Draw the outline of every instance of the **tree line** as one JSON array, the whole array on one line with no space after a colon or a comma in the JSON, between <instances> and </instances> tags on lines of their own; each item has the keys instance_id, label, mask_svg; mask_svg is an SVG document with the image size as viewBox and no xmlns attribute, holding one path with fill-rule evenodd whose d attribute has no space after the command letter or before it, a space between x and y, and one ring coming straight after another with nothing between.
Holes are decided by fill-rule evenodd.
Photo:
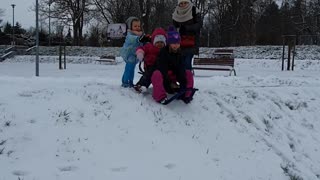
<instances>
[{"instance_id":1,"label":"tree line","mask_svg":"<svg viewBox=\"0 0 320 180\"><path fill-rule=\"evenodd\" d=\"M209 23L207 23L207 27L203 32L207 31L211 35L210 42L213 42L213 46L228 46L251 45L266 45L281 44L283 39L282 35L296 35L297 37L298 44L304 43L298 41L308 40L319 41L320 25L320 0L284 0L280 6L280 8L274 0L215 0L210 2L209 11Z\"/></svg>"},{"instance_id":2,"label":"tree line","mask_svg":"<svg viewBox=\"0 0 320 180\"><path fill-rule=\"evenodd\" d=\"M303 43L302 41L307 40L318 43L320 32L320 0L284 0L278 4L273 0L194 0L192 1L199 10L204 23L201 33L201 46L229 46L252 45L275 45L282 44L282 35L294 35L298 36L297 43ZM172 13L177 3L176 1L168 0L40 0L40 18L42 38L49 39L49 29L51 29L50 39L58 35L63 27L64 39L67 34L71 45L104 46L110 45L110 41L107 41L106 33L107 25L113 23L124 23L129 16L137 16L142 20L143 28L146 33L151 33L154 28L159 27L166 27L172 23ZM117 45L121 45L121 41L117 41ZM50 28L48 27L50 18Z\"/></svg>"}]
</instances>

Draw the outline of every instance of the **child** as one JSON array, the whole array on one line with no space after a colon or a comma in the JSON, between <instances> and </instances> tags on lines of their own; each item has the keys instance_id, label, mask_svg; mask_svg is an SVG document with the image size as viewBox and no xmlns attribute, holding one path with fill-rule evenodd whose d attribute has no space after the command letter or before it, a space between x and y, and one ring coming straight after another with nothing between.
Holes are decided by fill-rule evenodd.
<instances>
[{"instance_id":1,"label":"child","mask_svg":"<svg viewBox=\"0 0 320 180\"><path fill-rule=\"evenodd\" d=\"M148 43L143 46L138 47L136 51L137 58L141 61L144 61L144 71L143 75L134 87L137 92L145 92L150 85L151 83L151 76L153 72L155 69L155 65L156 59L159 53L161 48L163 48L166 44L166 33L164 29L160 28L156 28L153 32L151 36L151 43Z\"/></svg>"},{"instance_id":2,"label":"child","mask_svg":"<svg viewBox=\"0 0 320 180\"><path fill-rule=\"evenodd\" d=\"M122 87L133 87L133 83L135 67L138 61L137 58L135 54L136 48L142 44L139 42L139 38L143 33L141 30L141 24L140 20L136 17L129 17L126 22L128 30L127 29L127 34L124 45L123 46L120 51L120 54L126 63L124 72L122 78Z\"/></svg>"},{"instance_id":3,"label":"child","mask_svg":"<svg viewBox=\"0 0 320 180\"><path fill-rule=\"evenodd\" d=\"M174 84L178 82L181 90L188 88L193 88L194 81L192 73L190 70L186 70L184 61L183 56L181 53L180 44L181 38L179 34L172 25L168 28L167 39L167 46L161 49L156 63L156 69L152 75L151 80L153 87L153 92L152 97L153 95L154 100L162 104L165 104L167 100L167 96L166 92L173 92L171 85L172 83ZM191 94L188 90L182 98L182 99L187 105L192 99Z\"/></svg>"}]
</instances>

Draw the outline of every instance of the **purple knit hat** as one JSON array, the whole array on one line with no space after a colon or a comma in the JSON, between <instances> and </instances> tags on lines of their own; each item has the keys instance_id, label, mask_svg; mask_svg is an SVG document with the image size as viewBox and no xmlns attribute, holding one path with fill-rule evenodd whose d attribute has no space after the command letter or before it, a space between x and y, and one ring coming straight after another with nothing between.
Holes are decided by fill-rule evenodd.
<instances>
[{"instance_id":1,"label":"purple knit hat","mask_svg":"<svg viewBox=\"0 0 320 180\"><path fill-rule=\"evenodd\" d=\"M179 44L181 42L181 38L179 33L176 30L174 26L169 26L167 33L167 44Z\"/></svg>"}]
</instances>

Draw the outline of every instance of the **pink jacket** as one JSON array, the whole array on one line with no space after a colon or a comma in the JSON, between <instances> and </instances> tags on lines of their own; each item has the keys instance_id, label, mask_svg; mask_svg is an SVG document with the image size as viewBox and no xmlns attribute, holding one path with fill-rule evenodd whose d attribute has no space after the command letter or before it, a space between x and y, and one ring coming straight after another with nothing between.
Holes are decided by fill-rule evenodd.
<instances>
[{"instance_id":1,"label":"pink jacket","mask_svg":"<svg viewBox=\"0 0 320 180\"><path fill-rule=\"evenodd\" d=\"M153 66L155 63L158 55L160 51L160 49L153 45L154 39L156 35L164 35L166 38L166 33L164 29L160 28L156 28L153 32L151 38L151 43L148 43L143 46L138 47L136 51L136 54L141 53L145 54L144 55L144 59L145 65L149 66Z\"/></svg>"}]
</instances>

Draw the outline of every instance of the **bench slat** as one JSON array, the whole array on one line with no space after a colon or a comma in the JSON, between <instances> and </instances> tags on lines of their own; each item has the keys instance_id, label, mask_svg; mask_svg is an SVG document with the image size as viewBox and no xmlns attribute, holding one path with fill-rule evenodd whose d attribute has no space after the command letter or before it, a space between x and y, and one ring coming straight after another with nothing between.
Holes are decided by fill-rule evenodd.
<instances>
[{"instance_id":1,"label":"bench slat","mask_svg":"<svg viewBox=\"0 0 320 180\"><path fill-rule=\"evenodd\" d=\"M109 58L105 56L104 57L100 57L100 59L96 59L95 61L100 63L101 64L103 62L113 64L117 64L116 60L114 60L116 59L109 56Z\"/></svg>"},{"instance_id":2,"label":"bench slat","mask_svg":"<svg viewBox=\"0 0 320 180\"><path fill-rule=\"evenodd\" d=\"M115 59L115 56L105 55L104 55L99 58L101 59Z\"/></svg>"},{"instance_id":3,"label":"bench slat","mask_svg":"<svg viewBox=\"0 0 320 180\"><path fill-rule=\"evenodd\" d=\"M210 65L223 66L229 66L234 67L234 64L230 64L222 63L224 64L211 63L212 64L208 63L199 63L195 64L194 62L194 65Z\"/></svg>"},{"instance_id":4,"label":"bench slat","mask_svg":"<svg viewBox=\"0 0 320 180\"><path fill-rule=\"evenodd\" d=\"M210 62L215 63L215 62L218 63L224 63L222 62L233 63L234 61L234 59L209 59L205 58L207 59L202 59L194 58L193 62L194 61L196 63L200 62L207 63L205 62L210 63Z\"/></svg>"},{"instance_id":5,"label":"bench slat","mask_svg":"<svg viewBox=\"0 0 320 180\"><path fill-rule=\"evenodd\" d=\"M220 68L216 67L193 67L193 69L204 70L210 70L225 71L230 71L234 69L231 68L222 68L218 67Z\"/></svg>"},{"instance_id":6,"label":"bench slat","mask_svg":"<svg viewBox=\"0 0 320 180\"><path fill-rule=\"evenodd\" d=\"M95 61L102 62L115 62L115 60L113 59L99 59Z\"/></svg>"},{"instance_id":7,"label":"bench slat","mask_svg":"<svg viewBox=\"0 0 320 180\"><path fill-rule=\"evenodd\" d=\"M230 71L230 76L232 73L233 72L235 76L236 74L234 67L234 62L233 49L216 49L213 54L213 57L209 58L194 58L193 63L193 69L203 70L207 70L226 71Z\"/></svg>"},{"instance_id":8,"label":"bench slat","mask_svg":"<svg viewBox=\"0 0 320 180\"><path fill-rule=\"evenodd\" d=\"M192 64L197 65L219 65L234 66L234 59L220 59L204 58L194 58L194 63Z\"/></svg>"}]
</instances>

